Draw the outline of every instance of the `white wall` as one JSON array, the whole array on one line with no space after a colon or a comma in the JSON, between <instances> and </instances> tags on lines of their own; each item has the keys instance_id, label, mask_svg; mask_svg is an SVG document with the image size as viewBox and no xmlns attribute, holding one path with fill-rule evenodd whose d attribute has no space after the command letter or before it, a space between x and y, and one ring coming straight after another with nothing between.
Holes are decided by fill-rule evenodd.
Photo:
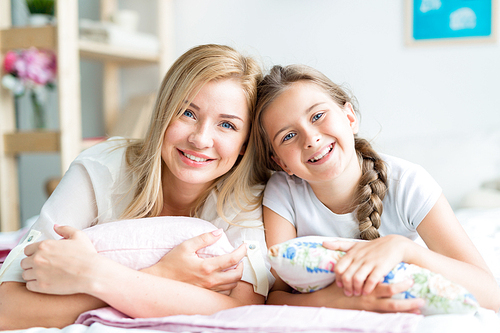
<instances>
[{"instance_id":1,"label":"white wall","mask_svg":"<svg viewBox=\"0 0 500 333\"><path fill-rule=\"evenodd\" d=\"M178 56L195 45L207 43L227 44L260 59L267 69L276 64L305 63L322 71L337 83L346 83L358 98L362 117L361 136L372 140L380 151L396 155L423 165L440 183L453 206L458 207L464 194L477 187L485 180L500 176L500 105L500 43L406 47L404 41L405 10L404 1L386 0L369 1L361 0L176 0L175 52ZM85 136L100 135L102 124L98 123L100 112L99 64L83 63L87 72L82 77L82 92ZM123 103L134 92L155 89L157 69L153 67L145 69L128 69L121 72L124 89ZM135 9L142 14L139 30L147 32L155 31L156 18L154 0L120 0L120 6ZM95 16L99 7L97 0L87 0L81 9ZM39 204L25 204L37 208Z\"/></svg>"}]
</instances>

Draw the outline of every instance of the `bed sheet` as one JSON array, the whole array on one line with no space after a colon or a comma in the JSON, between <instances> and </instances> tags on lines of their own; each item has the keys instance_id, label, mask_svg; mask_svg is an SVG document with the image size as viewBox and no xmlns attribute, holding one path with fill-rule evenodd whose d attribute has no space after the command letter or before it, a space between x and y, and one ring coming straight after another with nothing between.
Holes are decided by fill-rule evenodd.
<instances>
[{"instance_id":1,"label":"bed sheet","mask_svg":"<svg viewBox=\"0 0 500 333\"><path fill-rule=\"evenodd\" d=\"M481 309L476 315L436 315L427 317L408 314L380 314L363 311L283 306L251 306L222 311L211 316L177 316L148 319L130 319L113 310L95 310L81 316L80 320L86 324L74 324L61 329L34 328L8 332L25 333L116 333L184 332L269 332L373 332L418 333L477 332L500 333L500 315L490 310ZM496 209L464 209L456 211L457 217L472 240L485 259L500 286L500 208Z\"/></svg>"}]
</instances>

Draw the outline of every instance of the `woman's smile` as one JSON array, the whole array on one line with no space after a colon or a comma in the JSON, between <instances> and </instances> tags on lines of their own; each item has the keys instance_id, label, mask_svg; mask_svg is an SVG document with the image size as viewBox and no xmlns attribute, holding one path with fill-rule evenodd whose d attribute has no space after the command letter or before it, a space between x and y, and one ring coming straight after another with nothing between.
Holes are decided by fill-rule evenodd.
<instances>
[{"instance_id":1,"label":"woman's smile","mask_svg":"<svg viewBox=\"0 0 500 333\"><path fill-rule=\"evenodd\" d=\"M211 162L215 160L205 155L197 153L191 151L178 149L181 160L185 163L189 165L196 166L200 166L205 165L208 163L206 162Z\"/></svg>"}]
</instances>

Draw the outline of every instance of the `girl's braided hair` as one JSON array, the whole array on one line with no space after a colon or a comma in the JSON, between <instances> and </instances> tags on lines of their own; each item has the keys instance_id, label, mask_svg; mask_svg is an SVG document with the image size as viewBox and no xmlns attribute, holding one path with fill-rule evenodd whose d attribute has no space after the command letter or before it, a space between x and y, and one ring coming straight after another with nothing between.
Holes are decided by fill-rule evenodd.
<instances>
[{"instance_id":1,"label":"girl's braided hair","mask_svg":"<svg viewBox=\"0 0 500 333\"><path fill-rule=\"evenodd\" d=\"M263 126L263 113L272 102L295 82L302 81L311 82L322 88L339 106L343 106L347 103L351 103L355 112L359 114L355 97L350 96L345 89L334 83L322 73L308 66L302 65L290 65L286 66L274 66L271 70L258 85L258 100L256 110L256 122L252 129L252 135L256 144L257 163L263 165L270 169L277 171L282 170L273 160L274 151ZM387 176L386 165L367 140L355 137L355 148L362 171L362 176L360 180L354 205L357 209L356 216L359 222L360 238L368 240L380 237L378 230L380 226L383 207L382 201L387 191Z\"/></svg>"}]
</instances>

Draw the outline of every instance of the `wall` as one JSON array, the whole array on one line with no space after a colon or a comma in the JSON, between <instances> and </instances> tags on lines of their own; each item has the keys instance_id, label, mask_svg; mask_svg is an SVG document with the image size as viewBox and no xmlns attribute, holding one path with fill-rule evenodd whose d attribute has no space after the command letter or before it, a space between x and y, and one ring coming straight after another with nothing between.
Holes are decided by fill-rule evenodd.
<instances>
[{"instance_id":1,"label":"wall","mask_svg":"<svg viewBox=\"0 0 500 333\"><path fill-rule=\"evenodd\" d=\"M423 165L441 184L446 195L454 207L459 207L463 195L480 185L483 181L500 176L500 135L497 129L500 124L500 78L500 43L406 47L404 41L404 1L384 0L371 1L361 0L271 0L176 0L175 51L178 56L194 45L209 43L227 44L260 59L267 69L276 64L305 63L321 70L336 82L347 84L358 99L362 115L361 136L370 139L380 151L396 155ZM82 61L82 98L85 136L100 135L103 131L100 116L100 101L99 64ZM153 67L145 69L128 69L121 72L124 88L123 105L129 95L135 92L155 89L157 69ZM155 30L156 19L154 1L121 0L120 6L137 10L146 18L140 21L140 31L151 32ZM23 200L23 217L27 218L42 205L44 198L39 196L36 202ZM96 0L88 0L80 9L88 18L97 17L98 4ZM27 182L21 188L22 193L30 192L34 184ZM31 172L23 170L23 178Z\"/></svg>"}]
</instances>

